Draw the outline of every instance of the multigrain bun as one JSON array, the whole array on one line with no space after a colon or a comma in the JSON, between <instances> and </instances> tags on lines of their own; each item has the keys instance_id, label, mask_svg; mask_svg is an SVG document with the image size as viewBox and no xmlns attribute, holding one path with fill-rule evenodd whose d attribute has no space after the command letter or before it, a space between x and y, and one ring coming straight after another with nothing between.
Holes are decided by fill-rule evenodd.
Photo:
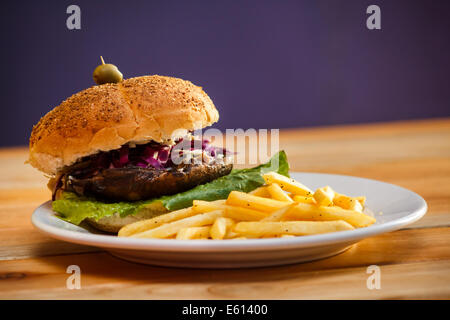
<instances>
[{"instance_id":1,"label":"multigrain bun","mask_svg":"<svg viewBox=\"0 0 450 320\"><path fill-rule=\"evenodd\" d=\"M70 165L80 158L102 151L107 151L117 149L122 145L130 142L143 143L151 140L162 142L180 137L185 134L187 130L199 129L210 125L219 120L219 114L210 98L202 89L188 81L171 77L154 75L127 79L117 84L106 84L92 87L75 94L41 118L38 124L33 127L30 139L30 152L28 161L31 165L49 175L55 175L62 167Z\"/></svg>"}]
</instances>

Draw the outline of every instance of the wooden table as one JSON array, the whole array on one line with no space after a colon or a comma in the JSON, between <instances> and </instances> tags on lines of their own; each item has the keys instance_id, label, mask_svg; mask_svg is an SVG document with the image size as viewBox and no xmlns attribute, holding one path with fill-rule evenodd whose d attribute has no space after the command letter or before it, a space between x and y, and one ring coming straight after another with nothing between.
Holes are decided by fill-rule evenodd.
<instances>
[{"instance_id":1,"label":"wooden table","mask_svg":"<svg viewBox=\"0 0 450 320\"><path fill-rule=\"evenodd\" d=\"M282 299L329 298L333 299L400 298L450 298L450 119L332 127L283 131L280 135L281 148L287 151L292 170L345 174L382 180L411 189L424 197L429 205L427 216L405 229L363 240L341 255L310 263L268 268L232 270L189 270L146 266L122 261L99 249L57 241L43 235L31 225L30 219L33 209L50 197L45 178L30 166L23 164L27 156L27 148L9 148L0 150L0 298L77 299L108 298L131 299ZM81 290L68 290L66 267L75 264L81 267ZM377 264L381 271L381 290L367 290L367 266Z\"/></svg>"}]
</instances>

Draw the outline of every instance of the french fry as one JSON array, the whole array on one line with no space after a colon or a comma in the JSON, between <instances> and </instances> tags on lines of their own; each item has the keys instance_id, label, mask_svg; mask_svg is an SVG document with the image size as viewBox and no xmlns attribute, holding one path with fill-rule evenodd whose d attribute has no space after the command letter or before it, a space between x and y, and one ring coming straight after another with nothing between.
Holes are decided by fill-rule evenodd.
<instances>
[{"instance_id":1,"label":"french fry","mask_svg":"<svg viewBox=\"0 0 450 320\"><path fill-rule=\"evenodd\" d=\"M353 202L352 200L350 207L349 206L349 210L352 210L363 213L363 207L360 202L356 199L355 198Z\"/></svg>"},{"instance_id":2,"label":"french fry","mask_svg":"<svg viewBox=\"0 0 450 320\"><path fill-rule=\"evenodd\" d=\"M316 204L316 200L311 195L310 197L297 195L293 195L292 198L294 202L298 202L312 204Z\"/></svg>"},{"instance_id":3,"label":"french fry","mask_svg":"<svg viewBox=\"0 0 450 320\"><path fill-rule=\"evenodd\" d=\"M139 221L126 225L119 230L118 235L119 237L123 237L130 236L134 234L143 232L160 226L164 224L192 216L196 214L192 209L192 207L182 209L165 214L150 219Z\"/></svg>"},{"instance_id":4,"label":"french fry","mask_svg":"<svg viewBox=\"0 0 450 320\"><path fill-rule=\"evenodd\" d=\"M350 230L354 229L354 227L345 221L339 220L337 221L295 221L273 222L238 222L235 227L236 232L240 233L244 236L249 235L263 237L287 235L309 235L332 232Z\"/></svg>"},{"instance_id":5,"label":"french fry","mask_svg":"<svg viewBox=\"0 0 450 320\"><path fill-rule=\"evenodd\" d=\"M363 208L364 208L365 204L366 198L365 196L359 196L354 198L357 199L359 201Z\"/></svg>"},{"instance_id":6,"label":"french fry","mask_svg":"<svg viewBox=\"0 0 450 320\"><path fill-rule=\"evenodd\" d=\"M271 196L271 195L267 189L267 186L262 186L248 193L256 196L270 198Z\"/></svg>"},{"instance_id":7,"label":"french fry","mask_svg":"<svg viewBox=\"0 0 450 320\"><path fill-rule=\"evenodd\" d=\"M188 240L195 239L208 238L209 236L211 227L209 226L206 226L202 227L192 227L180 229L177 234L176 237L177 240Z\"/></svg>"},{"instance_id":8,"label":"french fry","mask_svg":"<svg viewBox=\"0 0 450 320\"><path fill-rule=\"evenodd\" d=\"M283 191L280 186L276 183L273 183L268 186L267 187L268 193L269 191L271 197L276 200L289 202L293 202L292 198L290 198L288 194Z\"/></svg>"},{"instance_id":9,"label":"french fry","mask_svg":"<svg viewBox=\"0 0 450 320\"><path fill-rule=\"evenodd\" d=\"M268 213L260 211L239 207L227 205L225 204L225 200L213 201L211 202L199 200L193 200L193 210L198 213L203 213L218 210L224 210L225 212L224 216L234 219L239 220L243 220L256 221L266 217Z\"/></svg>"},{"instance_id":10,"label":"french fry","mask_svg":"<svg viewBox=\"0 0 450 320\"><path fill-rule=\"evenodd\" d=\"M224 209L225 202L226 200L207 201L201 200L194 200L193 203L192 210L196 213L204 213L212 211Z\"/></svg>"},{"instance_id":11,"label":"french fry","mask_svg":"<svg viewBox=\"0 0 450 320\"><path fill-rule=\"evenodd\" d=\"M356 198L350 197L342 194L338 194L334 196L333 202L334 204L344 209L358 211L358 212L362 212L363 208L363 204L361 204L360 200ZM365 198L361 201L365 202Z\"/></svg>"},{"instance_id":12,"label":"french fry","mask_svg":"<svg viewBox=\"0 0 450 320\"><path fill-rule=\"evenodd\" d=\"M229 230L226 234L224 238L225 239L232 239L240 237L243 237L243 235L232 230ZM246 235L245 238L259 238L256 236ZM234 227L233 228L234 230Z\"/></svg>"},{"instance_id":13,"label":"french fry","mask_svg":"<svg viewBox=\"0 0 450 320\"><path fill-rule=\"evenodd\" d=\"M241 236L240 234L235 232L232 230L228 230L224 238L227 239L231 239Z\"/></svg>"},{"instance_id":14,"label":"french fry","mask_svg":"<svg viewBox=\"0 0 450 320\"><path fill-rule=\"evenodd\" d=\"M342 220L347 222L355 227L366 227L372 224L376 221L374 218L359 212L350 210L343 209L339 207L318 207L315 205L300 203L298 203L290 209L286 218L286 219L305 220L325 221Z\"/></svg>"},{"instance_id":15,"label":"french fry","mask_svg":"<svg viewBox=\"0 0 450 320\"><path fill-rule=\"evenodd\" d=\"M328 206L333 204L334 195L335 195L334 191L328 186L324 186L326 187L318 188L313 195L314 198L318 206Z\"/></svg>"},{"instance_id":16,"label":"french fry","mask_svg":"<svg viewBox=\"0 0 450 320\"><path fill-rule=\"evenodd\" d=\"M279 237L284 238L296 237L294 235L288 234L284 234Z\"/></svg>"},{"instance_id":17,"label":"french fry","mask_svg":"<svg viewBox=\"0 0 450 320\"><path fill-rule=\"evenodd\" d=\"M179 220L165 224L153 229L139 233L131 235L131 237L138 238L166 238L176 234L183 228L196 227L204 226L212 224L217 218L223 216L223 210L217 210L209 212L200 214Z\"/></svg>"},{"instance_id":18,"label":"french fry","mask_svg":"<svg viewBox=\"0 0 450 320\"><path fill-rule=\"evenodd\" d=\"M295 194L306 196L312 196L313 192L307 187L299 182L285 176L279 174L275 172L270 172L263 175L264 180L268 184L276 183L280 185L281 189Z\"/></svg>"},{"instance_id":19,"label":"french fry","mask_svg":"<svg viewBox=\"0 0 450 320\"><path fill-rule=\"evenodd\" d=\"M279 209L290 204L289 202L286 202L250 195L249 194L237 191L232 191L229 195L226 201L226 205L231 205L267 212L271 212L275 210Z\"/></svg>"},{"instance_id":20,"label":"french fry","mask_svg":"<svg viewBox=\"0 0 450 320\"><path fill-rule=\"evenodd\" d=\"M228 205L223 202L226 200L214 201L211 202L199 200L194 200L193 205L193 210L198 213L203 213L218 210L225 210L224 216L233 219L241 221L255 221L260 220L268 216L268 213L251 209L235 206Z\"/></svg>"},{"instance_id":21,"label":"french fry","mask_svg":"<svg viewBox=\"0 0 450 320\"><path fill-rule=\"evenodd\" d=\"M295 204L293 204L288 206L287 206L277 210L272 213L268 216L260 220L260 221L267 222L281 221L286 214Z\"/></svg>"},{"instance_id":22,"label":"french fry","mask_svg":"<svg viewBox=\"0 0 450 320\"><path fill-rule=\"evenodd\" d=\"M239 207L230 206L226 206L225 209L224 217L230 218L239 221L258 221L262 219L263 219L269 215L269 213L250 209Z\"/></svg>"},{"instance_id":23,"label":"french fry","mask_svg":"<svg viewBox=\"0 0 450 320\"><path fill-rule=\"evenodd\" d=\"M257 221L262 219L268 216L268 213L266 212L259 211L245 208L241 207L231 206L226 205L224 210L225 210L224 216L235 220L242 221Z\"/></svg>"},{"instance_id":24,"label":"french fry","mask_svg":"<svg viewBox=\"0 0 450 320\"><path fill-rule=\"evenodd\" d=\"M216 240L220 240L224 238L227 233L227 229L228 230L234 225L234 221L231 219L223 217L218 217L213 224L210 229L210 235L212 239Z\"/></svg>"}]
</instances>

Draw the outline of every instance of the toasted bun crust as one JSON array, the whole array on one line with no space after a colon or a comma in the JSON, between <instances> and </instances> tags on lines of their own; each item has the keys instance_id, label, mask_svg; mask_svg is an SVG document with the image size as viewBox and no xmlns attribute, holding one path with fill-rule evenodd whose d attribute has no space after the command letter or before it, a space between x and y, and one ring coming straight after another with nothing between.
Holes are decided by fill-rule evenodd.
<instances>
[{"instance_id":1,"label":"toasted bun crust","mask_svg":"<svg viewBox=\"0 0 450 320\"><path fill-rule=\"evenodd\" d=\"M219 114L210 98L202 89L188 81L171 77L154 75L127 79L117 84L105 84L89 88L73 95L44 116L33 128L30 139L30 151L28 163L47 174L52 175L56 174L62 167L73 164L79 158L103 151L118 149L121 145L131 142L143 143L151 140L162 142L180 137L190 130L203 128L218 121Z\"/></svg>"}]
</instances>

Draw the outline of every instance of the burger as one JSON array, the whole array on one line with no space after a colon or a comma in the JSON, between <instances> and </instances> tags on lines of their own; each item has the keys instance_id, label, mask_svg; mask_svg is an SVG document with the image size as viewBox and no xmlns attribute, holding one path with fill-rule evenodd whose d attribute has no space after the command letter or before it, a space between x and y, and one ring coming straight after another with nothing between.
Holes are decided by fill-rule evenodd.
<instances>
[{"instance_id":1,"label":"burger","mask_svg":"<svg viewBox=\"0 0 450 320\"><path fill-rule=\"evenodd\" d=\"M191 131L209 126L219 120L219 114L212 101L202 88L182 79L155 75L132 78L118 83L110 83L92 87L75 94L45 115L33 129L30 138L30 151L28 163L50 176L49 187L52 191L54 200L60 199L64 192L70 192L80 197L93 198L112 203L124 201L129 202L150 199L166 195L176 194L230 173L233 165L225 161L227 158L222 149L211 147L208 140L196 141ZM101 219L88 218L87 221L102 230L115 232L123 225L138 219L148 218L166 211L159 207L141 211L138 217L121 218L116 216L105 217ZM179 150L188 161L173 161L173 150Z\"/></svg>"},{"instance_id":2,"label":"burger","mask_svg":"<svg viewBox=\"0 0 450 320\"><path fill-rule=\"evenodd\" d=\"M87 223L102 231L116 232L125 225L143 219L147 219L174 210L190 206L193 199L213 200L226 198L232 190L250 191L264 183L260 173L270 167L270 163L251 169L233 170L229 152L222 148L212 146L208 140L196 137L195 131L213 124L219 119L219 114L211 99L201 88L188 81L171 77L154 75L131 78L115 83L107 83L89 88L73 95L45 115L32 130L29 146L30 150L28 162L49 177L48 186L52 193L52 207L59 217L77 225ZM281 171L288 172L287 163L283 157Z\"/></svg>"}]
</instances>

